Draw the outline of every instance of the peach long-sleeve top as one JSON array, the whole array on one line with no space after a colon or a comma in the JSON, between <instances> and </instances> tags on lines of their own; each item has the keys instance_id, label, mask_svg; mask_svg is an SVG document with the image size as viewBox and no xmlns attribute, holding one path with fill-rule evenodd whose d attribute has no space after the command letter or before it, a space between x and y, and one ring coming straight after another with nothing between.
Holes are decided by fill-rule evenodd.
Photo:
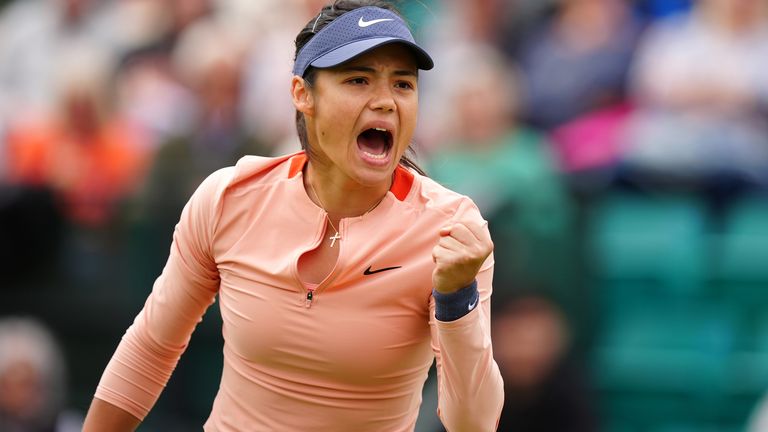
<instances>
[{"instance_id":1,"label":"peach long-sleeve top","mask_svg":"<svg viewBox=\"0 0 768 432\"><path fill-rule=\"evenodd\" d=\"M478 210L467 197L451 192L430 179L398 167L391 190L377 207L363 216L341 220L338 262L325 280L315 287L302 283L297 270L298 257L320 245L325 227L325 213L308 198L303 185L304 152L277 158L245 157L236 166L219 170L202 183L188 203L175 230L169 258L144 307L123 338L102 377L95 396L143 419L158 398L201 317L218 295L223 322L224 364L220 387L204 429L208 431L413 431L421 400L421 391L433 359L437 359L439 414L449 432L495 430L503 401L503 382L493 357L490 333L490 303L493 260L489 257L477 277L481 305L454 322L437 321L430 277L434 267L431 252L438 239L438 228L458 217L483 221ZM307 290L314 289L311 303L307 301Z\"/></svg>"}]
</instances>

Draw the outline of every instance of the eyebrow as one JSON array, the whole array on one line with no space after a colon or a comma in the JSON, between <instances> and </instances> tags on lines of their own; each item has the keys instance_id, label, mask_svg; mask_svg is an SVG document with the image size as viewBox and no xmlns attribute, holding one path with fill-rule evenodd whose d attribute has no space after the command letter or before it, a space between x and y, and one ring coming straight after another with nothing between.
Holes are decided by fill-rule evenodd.
<instances>
[{"instance_id":1,"label":"eyebrow","mask_svg":"<svg viewBox=\"0 0 768 432\"><path fill-rule=\"evenodd\" d=\"M339 71L343 73L354 72L376 73L376 69L367 66L349 65L351 66L342 67ZM398 76L407 76L418 77L417 71L413 70L397 70L393 73Z\"/></svg>"}]
</instances>

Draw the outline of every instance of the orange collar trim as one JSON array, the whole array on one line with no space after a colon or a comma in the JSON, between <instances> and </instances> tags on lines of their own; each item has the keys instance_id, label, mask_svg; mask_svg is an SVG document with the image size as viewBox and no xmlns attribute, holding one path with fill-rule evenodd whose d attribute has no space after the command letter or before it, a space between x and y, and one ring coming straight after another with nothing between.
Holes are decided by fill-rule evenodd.
<instances>
[{"instance_id":1,"label":"orange collar trim","mask_svg":"<svg viewBox=\"0 0 768 432\"><path fill-rule=\"evenodd\" d=\"M398 164L394 174L393 182L390 190L398 200L403 201L405 200L411 189L414 181L414 174L402 166Z\"/></svg>"},{"instance_id":2,"label":"orange collar trim","mask_svg":"<svg viewBox=\"0 0 768 432\"><path fill-rule=\"evenodd\" d=\"M394 172L393 181L390 190L399 201L404 201L411 189L414 181L414 176L415 175L399 164ZM288 177L293 178L301 172L306 164L308 159L305 152L301 152L290 158L290 163Z\"/></svg>"},{"instance_id":3,"label":"orange collar trim","mask_svg":"<svg viewBox=\"0 0 768 432\"><path fill-rule=\"evenodd\" d=\"M305 152L301 152L290 158L290 164L288 178L292 178L302 171L307 161L307 157Z\"/></svg>"}]
</instances>

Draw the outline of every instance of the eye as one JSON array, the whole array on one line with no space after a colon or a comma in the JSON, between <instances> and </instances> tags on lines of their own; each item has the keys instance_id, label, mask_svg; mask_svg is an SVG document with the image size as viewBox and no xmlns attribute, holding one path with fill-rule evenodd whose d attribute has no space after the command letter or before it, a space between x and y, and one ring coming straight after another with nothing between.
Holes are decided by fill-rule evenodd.
<instances>
[{"instance_id":1,"label":"eye","mask_svg":"<svg viewBox=\"0 0 768 432\"><path fill-rule=\"evenodd\" d=\"M367 83L367 80L363 77L353 77L355 78L348 79L346 82L350 84L358 85L362 85Z\"/></svg>"},{"instance_id":2,"label":"eye","mask_svg":"<svg viewBox=\"0 0 768 432\"><path fill-rule=\"evenodd\" d=\"M414 84L408 81L398 81L395 85L397 88L405 90L410 90L415 88Z\"/></svg>"}]
</instances>

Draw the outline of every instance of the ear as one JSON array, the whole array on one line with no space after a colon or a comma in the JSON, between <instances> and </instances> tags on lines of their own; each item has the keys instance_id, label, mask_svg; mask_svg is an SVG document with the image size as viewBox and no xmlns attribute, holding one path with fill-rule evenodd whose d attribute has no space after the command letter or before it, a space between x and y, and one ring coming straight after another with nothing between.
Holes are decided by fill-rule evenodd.
<instances>
[{"instance_id":1,"label":"ear","mask_svg":"<svg viewBox=\"0 0 768 432\"><path fill-rule=\"evenodd\" d=\"M302 77L297 76L293 76L291 83L291 91L293 103L297 111L310 116L314 115L314 99L310 88Z\"/></svg>"}]
</instances>

